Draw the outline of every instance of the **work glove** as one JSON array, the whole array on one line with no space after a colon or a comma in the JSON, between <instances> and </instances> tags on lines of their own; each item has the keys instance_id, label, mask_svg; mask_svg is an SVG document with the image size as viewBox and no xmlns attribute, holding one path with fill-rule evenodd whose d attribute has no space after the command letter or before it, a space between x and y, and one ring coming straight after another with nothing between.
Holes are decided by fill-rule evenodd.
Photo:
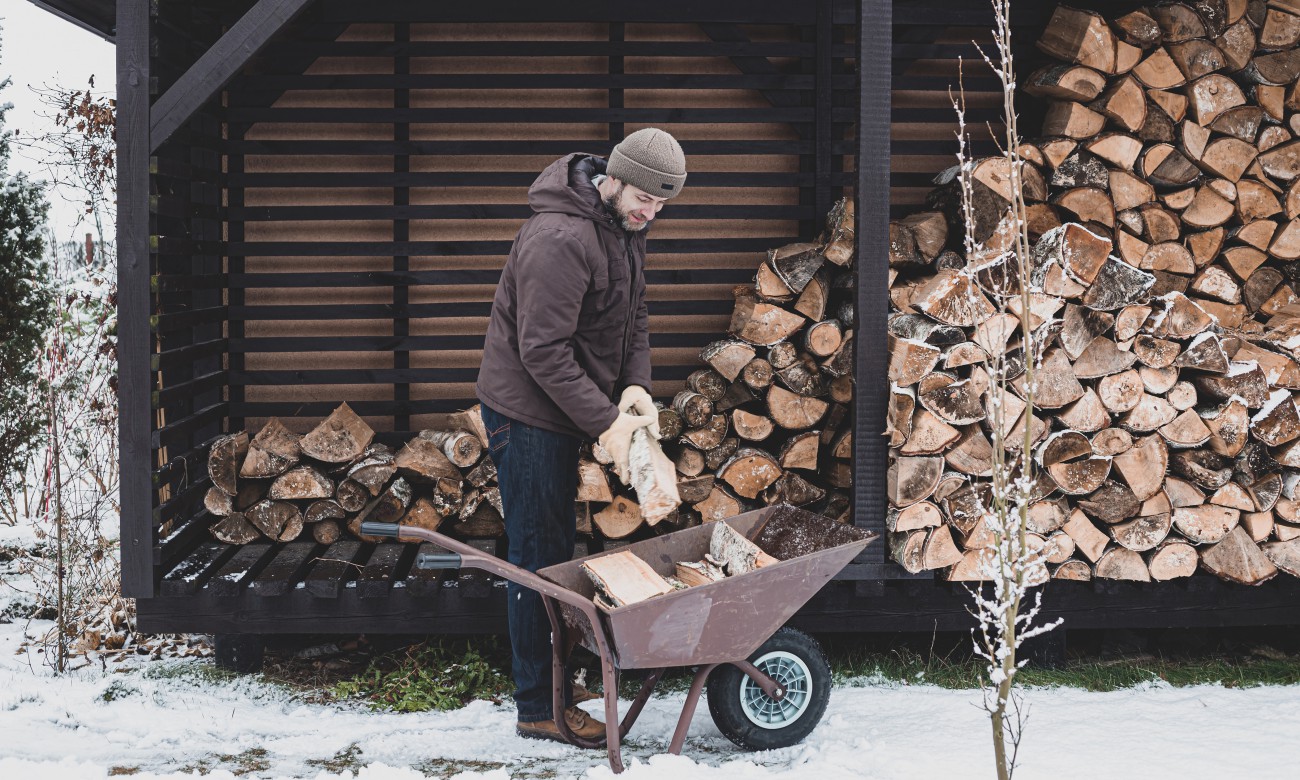
<instances>
[{"instance_id":1,"label":"work glove","mask_svg":"<svg viewBox=\"0 0 1300 780\"><path fill-rule=\"evenodd\" d=\"M654 422L648 426L650 435L657 440L661 438L660 428L658 422L658 410L647 390L639 385L630 385L623 390L618 405L620 412L632 413L638 415L654 417Z\"/></svg>"},{"instance_id":2,"label":"work glove","mask_svg":"<svg viewBox=\"0 0 1300 780\"><path fill-rule=\"evenodd\" d=\"M636 429L649 426L657 421L657 416L642 416L621 412L608 429L599 435L599 443L606 451L612 459L616 474L624 485L629 484L630 479L629 456L632 434Z\"/></svg>"}]
</instances>

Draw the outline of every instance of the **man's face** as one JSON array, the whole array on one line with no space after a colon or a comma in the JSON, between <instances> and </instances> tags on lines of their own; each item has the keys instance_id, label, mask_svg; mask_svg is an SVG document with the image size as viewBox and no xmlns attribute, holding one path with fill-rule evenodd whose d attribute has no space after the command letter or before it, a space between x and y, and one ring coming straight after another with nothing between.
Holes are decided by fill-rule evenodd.
<instances>
[{"instance_id":1,"label":"man's face","mask_svg":"<svg viewBox=\"0 0 1300 780\"><path fill-rule=\"evenodd\" d=\"M630 232L642 230L652 221L667 199L653 196L634 186L619 182L616 190L605 198L605 206L615 215L616 220L623 229Z\"/></svg>"}]
</instances>

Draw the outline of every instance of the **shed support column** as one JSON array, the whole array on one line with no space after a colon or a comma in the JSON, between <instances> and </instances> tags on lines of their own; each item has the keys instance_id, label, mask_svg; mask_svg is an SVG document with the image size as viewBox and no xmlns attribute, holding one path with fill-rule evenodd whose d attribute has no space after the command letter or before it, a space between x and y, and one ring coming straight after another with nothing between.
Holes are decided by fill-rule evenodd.
<instances>
[{"instance_id":1,"label":"shed support column","mask_svg":"<svg viewBox=\"0 0 1300 780\"><path fill-rule=\"evenodd\" d=\"M862 0L860 10L858 62L859 78L859 100L856 207L857 302L856 387L854 405L854 457L853 498L855 526L883 534L886 509L887 449L883 435L888 390L885 335L888 307L888 230L890 199L890 175L892 3L887 0ZM874 544L857 559L861 563L884 563L886 544Z\"/></svg>"},{"instance_id":2,"label":"shed support column","mask_svg":"<svg viewBox=\"0 0 1300 780\"><path fill-rule=\"evenodd\" d=\"M118 289L119 428L122 586L125 597L148 598L155 595L152 566L153 514L151 475L154 466L150 436L150 300L149 131L150 29L149 0L117 0L117 37L118 219L117 223Z\"/></svg>"}]
</instances>

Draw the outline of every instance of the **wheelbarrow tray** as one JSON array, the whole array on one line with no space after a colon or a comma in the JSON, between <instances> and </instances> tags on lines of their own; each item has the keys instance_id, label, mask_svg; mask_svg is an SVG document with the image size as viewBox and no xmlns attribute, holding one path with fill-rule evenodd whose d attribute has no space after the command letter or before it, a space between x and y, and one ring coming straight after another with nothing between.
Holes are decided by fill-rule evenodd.
<instances>
[{"instance_id":1,"label":"wheelbarrow tray","mask_svg":"<svg viewBox=\"0 0 1300 780\"><path fill-rule=\"evenodd\" d=\"M774 506L721 520L761 547L764 526L778 519L782 527L797 526L803 542L798 555L747 573L677 591L600 613L618 666L623 669L654 668L722 663L747 658L877 536L790 506ZM676 561L699 561L708 551L715 524L708 523L625 546L622 550L630 551L663 576L674 576ZM595 586L579 566L597 554L539 570L538 575L587 598L595 596ZM588 649L597 650L587 619L571 606L560 605L565 626L577 632ZM764 550L779 557L778 549Z\"/></svg>"}]
</instances>

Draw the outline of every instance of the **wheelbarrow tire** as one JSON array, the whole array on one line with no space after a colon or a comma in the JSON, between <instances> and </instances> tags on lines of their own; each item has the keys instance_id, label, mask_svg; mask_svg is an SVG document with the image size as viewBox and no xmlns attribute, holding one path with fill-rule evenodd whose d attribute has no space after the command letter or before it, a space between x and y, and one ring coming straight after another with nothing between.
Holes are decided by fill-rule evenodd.
<instances>
[{"instance_id":1,"label":"wheelbarrow tire","mask_svg":"<svg viewBox=\"0 0 1300 780\"><path fill-rule=\"evenodd\" d=\"M825 713L831 688L831 672L824 653L814 638L796 629L782 627L747 659L760 670L787 686L787 696L780 701L773 700L741 670L730 664L719 665L710 675L707 684L708 706L714 722L725 737L740 747L757 751L783 748L798 744L810 734Z\"/></svg>"}]
</instances>

